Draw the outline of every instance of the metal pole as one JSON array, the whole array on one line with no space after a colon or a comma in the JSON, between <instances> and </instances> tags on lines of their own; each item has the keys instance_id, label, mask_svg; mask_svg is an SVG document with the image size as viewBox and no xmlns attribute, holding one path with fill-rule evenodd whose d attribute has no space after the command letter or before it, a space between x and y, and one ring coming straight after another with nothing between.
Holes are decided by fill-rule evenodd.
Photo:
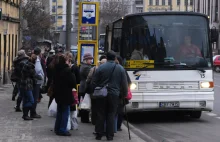
<instances>
[{"instance_id":1,"label":"metal pole","mask_svg":"<svg viewBox=\"0 0 220 142\"><path fill-rule=\"evenodd\" d=\"M57 32L58 29L58 25L57 27L58 23L58 12L57 14L58 10L58 4L57 0L56 1L56 28L55 28Z\"/></svg>"},{"instance_id":2,"label":"metal pole","mask_svg":"<svg viewBox=\"0 0 220 142\"><path fill-rule=\"evenodd\" d=\"M66 19L66 51L70 51L71 41L70 43L71 31L71 27L72 29L71 24L71 20L72 6L72 0L66 0L67 2L67 4L66 15L67 13L66 17L67 21Z\"/></svg>"}]
</instances>

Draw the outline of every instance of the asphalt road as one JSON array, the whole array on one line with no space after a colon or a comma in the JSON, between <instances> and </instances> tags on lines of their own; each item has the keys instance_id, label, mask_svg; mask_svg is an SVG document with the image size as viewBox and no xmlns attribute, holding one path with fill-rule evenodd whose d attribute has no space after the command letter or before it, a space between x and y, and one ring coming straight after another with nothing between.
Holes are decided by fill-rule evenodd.
<instances>
[{"instance_id":1,"label":"asphalt road","mask_svg":"<svg viewBox=\"0 0 220 142\"><path fill-rule=\"evenodd\" d=\"M179 115L175 113L140 113L132 114L132 116L129 115L130 119L131 126L131 130L143 139L148 142L204 142L220 142L220 73L214 73L215 81L215 96L214 111L210 112L203 112L202 116L199 120L190 118L191 117Z\"/></svg>"}]
</instances>

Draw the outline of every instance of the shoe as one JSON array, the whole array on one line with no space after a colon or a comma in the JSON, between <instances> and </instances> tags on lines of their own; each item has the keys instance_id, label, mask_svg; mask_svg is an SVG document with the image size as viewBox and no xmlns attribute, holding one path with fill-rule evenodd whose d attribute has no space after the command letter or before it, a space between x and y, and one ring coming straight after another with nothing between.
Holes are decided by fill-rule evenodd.
<instances>
[{"instance_id":1,"label":"shoe","mask_svg":"<svg viewBox=\"0 0 220 142\"><path fill-rule=\"evenodd\" d=\"M107 138L107 141L113 141L113 138Z\"/></svg>"},{"instance_id":2,"label":"shoe","mask_svg":"<svg viewBox=\"0 0 220 142\"><path fill-rule=\"evenodd\" d=\"M12 101L15 101L16 97L17 96L13 94L12 97Z\"/></svg>"},{"instance_id":3,"label":"shoe","mask_svg":"<svg viewBox=\"0 0 220 142\"><path fill-rule=\"evenodd\" d=\"M16 112L22 112L22 111L19 107L15 106L14 108Z\"/></svg>"},{"instance_id":4,"label":"shoe","mask_svg":"<svg viewBox=\"0 0 220 142\"><path fill-rule=\"evenodd\" d=\"M28 116L23 116L22 118L27 121L32 120L34 120Z\"/></svg>"},{"instance_id":5,"label":"shoe","mask_svg":"<svg viewBox=\"0 0 220 142\"><path fill-rule=\"evenodd\" d=\"M37 114L33 115L31 115L31 118L37 118L37 119L41 118L41 116Z\"/></svg>"},{"instance_id":6,"label":"shoe","mask_svg":"<svg viewBox=\"0 0 220 142\"><path fill-rule=\"evenodd\" d=\"M95 140L96 139L97 140L101 140L103 138L100 136L96 136Z\"/></svg>"},{"instance_id":7,"label":"shoe","mask_svg":"<svg viewBox=\"0 0 220 142\"><path fill-rule=\"evenodd\" d=\"M68 132L66 133L56 133L57 135L62 136L70 136L72 135Z\"/></svg>"}]
</instances>

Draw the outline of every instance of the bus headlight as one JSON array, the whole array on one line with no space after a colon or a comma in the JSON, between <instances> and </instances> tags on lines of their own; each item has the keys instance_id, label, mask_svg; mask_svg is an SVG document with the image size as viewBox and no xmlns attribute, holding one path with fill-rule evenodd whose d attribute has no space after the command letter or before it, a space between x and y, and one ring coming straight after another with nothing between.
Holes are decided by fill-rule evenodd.
<instances>
[{"instance_id":1,"label":"bus headlight","mask_svg":"<svg viewBox=\"0 0 220 142\"><path fill-rule=\"evenodd\" d=\"M212 82L201 82L200 84L201 88L213 88L214 87L214 83Z\"/></svg>"},{"instance_id":2,"label":"bus headlight","mask_svg":"<svg viewBox=\"0 0 220 142\"><path fill-rule=\"evenodd\" d=\"M130 89L133 90L137 89L137 84L136 83L132 83L130 86Z\"/></svg>"}]
</instances>

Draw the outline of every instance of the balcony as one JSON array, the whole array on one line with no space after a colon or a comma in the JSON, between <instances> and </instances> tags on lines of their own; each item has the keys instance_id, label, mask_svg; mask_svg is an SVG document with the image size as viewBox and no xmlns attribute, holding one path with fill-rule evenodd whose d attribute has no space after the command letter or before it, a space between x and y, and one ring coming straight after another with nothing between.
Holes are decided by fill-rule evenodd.
<instances>
[{"instance_id":1,"label":"balcony","mask_svg":"<svg viewBox=\"0 0 220 142\"><path fill-rule=\"evenodd\" d=\"M144 3L143 5L143 0L136 0L135 3L136 7L143 7Z\"/></svg>"}]
</instances>

